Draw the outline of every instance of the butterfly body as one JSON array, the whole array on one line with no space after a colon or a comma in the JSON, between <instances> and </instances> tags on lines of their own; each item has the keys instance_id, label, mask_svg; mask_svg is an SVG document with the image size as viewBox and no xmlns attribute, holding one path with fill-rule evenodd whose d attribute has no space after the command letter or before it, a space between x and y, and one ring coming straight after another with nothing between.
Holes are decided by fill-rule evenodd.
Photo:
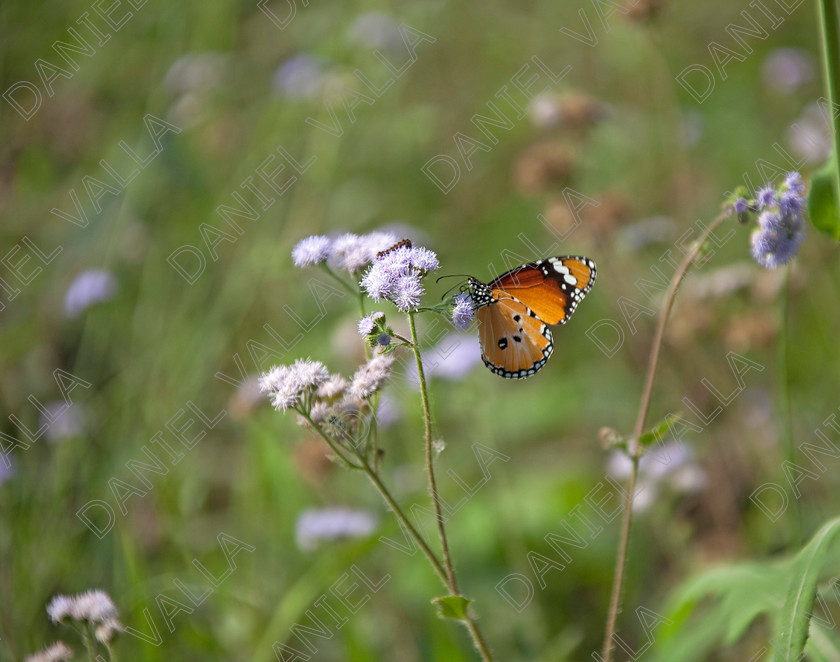
<instances>
[{"instance_id":1,"label":"butterfly body","mask_svg":"<svg viewBox=\"0 0 840 662\"><path fill-rule=\"evenodd\" d=\"M581 256L559 256L536 261L506 272L487 284L473 278L469 278L469 285L478 321L482 360L492 372L506 378L524 379L534 374L544 366L555 348L549 325L566 323L595 280L596 270L594 261Z\"/></svg>"}]
</instances>

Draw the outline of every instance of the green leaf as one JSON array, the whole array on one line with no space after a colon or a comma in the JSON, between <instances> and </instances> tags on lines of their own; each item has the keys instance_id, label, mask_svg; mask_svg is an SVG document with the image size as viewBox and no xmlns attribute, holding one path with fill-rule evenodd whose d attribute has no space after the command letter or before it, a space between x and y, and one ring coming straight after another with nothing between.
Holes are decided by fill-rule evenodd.
<instances>
[{"instance_id":1,"label":"green leaf","mask_svg":"<svg viewBox=\"0 0 840 662\"><path fill-rule=\"evenodd\" d=\"M834 190L834 184L836 176L836 159L833 158L812 176L808 202L808 216L816 229L836 241L840 240L840 216Z\"/></svg>"},{"instance_id":2,"label":"green leaf","mask_svg":"<svg viewBox=\"0 0 840 662\"><path fill-rule=\"evenodd\" d=\"M787 598L781 611L776 636L776 653L773 660L794 660L799 659L807 640L812 611L815 600L819 573L828 555L831 545L840 529L840 517L826 523L803 549L794 557L792 577L788 587Z\"/></svg>"},{"instance_id":3,"label":"green leaf","mask_svg":"<svg viewBox=\"0 0 840 662\"><path fill-rule=\"evenodd\" d=\"M438 615L442 618L449 618L463 621L467 619L467 611L469 604L473 601L461 596L447 596L433 599L432 601L438 608Z\"/></svg>"},{"instance_id":4,"label":"green leaf","mask_svg":"<svg viewBox=\"0 0 840 662\"><path fill-rule=\"evenodd\" d=\"M718 645L731 646L745 634L752 623L760 616L769 616L772 626L774 662L799 660L806 643L820 570L827 564L833 540L840 529L840 517L826 523L798 553L788 558L730 565L705 571L689 579L674 591L666 604L665 613L675 624L657 634L656 653L649 662L664 661L697 662L708 659Z\"/></svg>"},{"instance_id":5,"label":"green leaf","mask_svg":"<svg viewBox=\"0 0 840 662\"><path fill-rule=\"evenodd\" d=\"M639 439L640 446L644 448L652 444L662 438L670 429L676 421L680 420L681 416L680 414L673 414L668 416L660 423L649 431L642 434Z\"/></svg>"}]
</instances>

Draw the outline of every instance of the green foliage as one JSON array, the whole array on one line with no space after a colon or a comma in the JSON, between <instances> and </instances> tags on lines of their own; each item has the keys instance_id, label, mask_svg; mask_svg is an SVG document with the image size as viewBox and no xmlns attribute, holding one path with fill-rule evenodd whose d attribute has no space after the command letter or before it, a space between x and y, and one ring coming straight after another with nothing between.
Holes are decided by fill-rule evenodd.
<instances>
[{"instance_id":1,"label":"green foliage","mask_svg":"<svg viewBox=\"0 0 840 662\"><path fill-rule=\"evenodd\" d=\"M799 659L805 647L820 574L829 561L836 561L836 550L831 547L840 528L840 517L824 524L808 544L796 554L787 559L737 564L706 571L688 580L674 591L668 602L665 614L674 621L674 625L662 631L653 650L657 660L678 660L689 662L707 659L710 652L721 643L727 646L735 644L759 616L767 616L770 620L775 662Z\"/></svg>"},{"instance_id":2,"label":"green foliage","mask_svg":"<svg viewBox=\"0 0 840 662\"><path fill-rule=\"evenodd\" d=\"M812 175L808 203L808 216L816 229L827 236L836 241L840 241L840 215L836 199L835 184L837 176L836 157L832 159Z\"/></svg>"},{"instance_id":3,"label":"green foliage","mask_svg":"<svg viewBox=\"0 0 840 662\"><path fill-rule=\"evenodd\" d=\"M432 603L436 605L438 609L438 615L443 619L467 620L467 611L472 600L459 596L451 596L439 597L432 600Z\"/></svg>"}]
</instances>

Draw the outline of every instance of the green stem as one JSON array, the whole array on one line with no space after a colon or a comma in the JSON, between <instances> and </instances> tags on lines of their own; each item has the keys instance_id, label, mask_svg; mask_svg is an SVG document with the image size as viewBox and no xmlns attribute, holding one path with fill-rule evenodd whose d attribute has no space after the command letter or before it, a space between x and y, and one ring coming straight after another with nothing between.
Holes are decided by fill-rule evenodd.
<instances>
[{"instance_id":1,"label":"green stem","mask_svg":"<svg viewBox=\"0 0 840 662\"><path fill-rule=\"evenodd\" d=\"M437 527L447 573L449 587L453 595L460 595L450 554L438 493L433 463L433 451L431 418L427 387L418 340L413 312L409 312L408 316L409 320L411 340L411 346L414 353L418 374L423 412L425 432L425 461L432 501L437 522Z\"/></svg>"},{"instance_id":2,"label":"green stem","mask_svg":"<svg viewBox=\"0 0 840 662\"><path fill-rule=\"evenodd\" d=\"M362 466L356 464L346 457L344 453L334 442L328 435L326 435L320 425L314 422L308 413L303 409L298 409L298 413L305 418L316 431L326 442L341 461L349 468L359 470L363 470Z\"/></svg>"},{"instance_id":3,"label":"green stem","mask_svg":"<svg viewBox=\"0 0 840 662\"><path fill-rule=\"evenodd\" d=\"M351 286L343 279L336 274L326 263L322 263L321 267L322 266L326 273L330 276L335 280L354 297L362 295L359 290L355 289Z\"/></svg>"},{"instance_id":4,"label":"green stem","mask_svg":"<svg viewBox=\"0 0 840 662\"><path fill-rule=\"evenodd\" d=\"M789 264L785 268L784 284L782 292L781 313L778 353L781 392L780 397L780 414L781 422L780 439L786 460L791 463L795 463L796 455L796 448L794 440L789 369L789 345L788 341L789 329L789 316L791 268ZM801 510L798 498L794 504L791 545L798 546L802 544L802 533Z\"/></svg>"},{"instance_id":5,"label":"green stem","mask_svg":"<svg viewBox=\"0 0 840 662\"><path fill-rule=\"evenodd\" d=\"M639 440L644 430L651 403L653 386L666 325L681 281L693 263L706 241L732 212L728 208L712 221L687 254L672 277L664 298L651 348L641 400L634 429L628 445L628 453L632 461L631 472L627 482L625 502L623 506L622 519L617 556L602 652L602 662L611 662L613 649L613 641L616 630L617 616L621 609L622 590L632 524L632 514L633 498L638 477L638 469L641 452Z\"/></svg>"},{"instance_id":6,"label":"green stem","mask_svg":"<svg viewBox=\"0 0 840 662\"><path fill-rule=\"evenodd\" d=\"M820 28L822 35L822 48L824 72L829 99L833 107L840 103L840 39L838 35L838 10L835 0L818 0L820 23ZM833 138L835 163L840 165L840 118L833 116L831 121ZM834 176L835 199L840 201L840 167L835 164Z\"/></svg>"},{"instance_id":7,"label":"green stem","mask_svg":"<svg viewBox=\"0 0 840 662\"><path fill-rule=\"evenodd\" d=\"M427 384L420 351L413 311L408 313L411 341L411 347L414 353L418 374L423 411L425 432L425 458L430 490L437 522L437 526L446 570L446 582L452 595L461 597L450 554L437 488L433 462L432 431L432 425ZM464 622L482 659L486 662L492 662L492 654L475 620L470 615L465 615Z\"/></svg>"}]
</instances>

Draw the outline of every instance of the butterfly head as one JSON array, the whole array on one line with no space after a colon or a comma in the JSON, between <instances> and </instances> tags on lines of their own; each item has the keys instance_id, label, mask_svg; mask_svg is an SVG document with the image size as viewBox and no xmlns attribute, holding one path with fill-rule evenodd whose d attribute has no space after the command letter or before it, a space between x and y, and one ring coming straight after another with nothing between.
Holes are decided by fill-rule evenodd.
<instances>
[{"instance_id":1,"label":"butterfly head","mask_svg":"<svg viewBox=\"0 0 840 662\"><path fill-rule=\"evenodd\" d=\"M490 305L494 300L490 286L473 277L469 277L468 281L469 292L473 302L473 304L476 309L484 306Z\"/></svg>"}]
</instances>

